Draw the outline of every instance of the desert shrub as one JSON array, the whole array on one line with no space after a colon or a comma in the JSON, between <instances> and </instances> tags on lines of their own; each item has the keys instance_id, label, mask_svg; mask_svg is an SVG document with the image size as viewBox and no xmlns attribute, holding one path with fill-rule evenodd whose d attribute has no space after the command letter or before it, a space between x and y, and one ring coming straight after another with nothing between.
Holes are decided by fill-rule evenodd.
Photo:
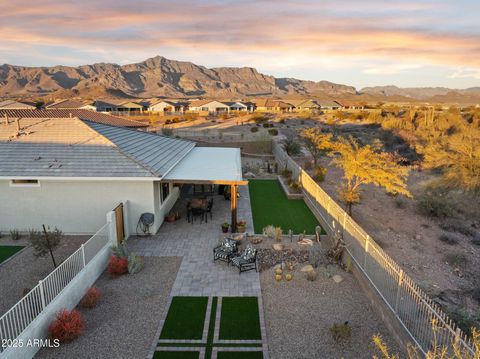
<instances>
[{"instance_id":1,"label":"desert shrub","mask_svg":"<svg viewBox=\"0 0 480 359\"><path fill-rule=\"evenodd\" d=\"M278 130L276 129L269 129L268 132L271 136L277 136L278 134Z\"/></svg>"},{"instance_id":2,"label":"desert shrub","mask_svg":"<svg viewBox=\"0 0 480 359\"><path fill-rule=\"evenodd\" d=\"M444 260L450 265L453 267L458 268L463 268L466 266L467 258L465 254L460 252L449 252L451 253L447 253L444 257Z\"/></svg>"},{"instance_id":3,"label":"desert shrub","mask_svg":"<svg viewBox=\"0 0 480 359\"><path fill-rule=\"evenodd\" d=\"M289 185L290 189L297 192L301 190L302 187L300 183L296 181L292 181Z\"/></svg>"},{"instance_id":4,"label":"desert shrub","mask_svg":"<svg viewBox=\"0 0 480 359\"><path fill-rule=\"evenodd\" d=\"M279 123L284 124L285 124L286 120L285 122L285 119L281 119L280 118Z\"/></svg>"},{"instance_id":5,"label":"desert shrub","mask_svg":"<svg viewBox=\"0 0 480 359\"><path fill-rule=\"evenodd\" d=\"M480 246L480 235L476 235L476 237L471 239L471 242L473 245Z\"/></svg>"},{"instance_id":6,"label":"desert shrub","mask_svg":"<svg viewBox=\"0 0 480 359\"><path fill-rule=\"evenodd\" d=\"M122 275L128 273L128 258L126 257L118 257L114 255L112 255L109 260L108 267L108 271L111 276L117 276Z\"/></svg>"},{"instance_id":7,"label":"desert shrub","mask_svg":"<svg viewBox=\"0 0 480 359\"><path fill-rule=\"evenodd\" d=\"M198 113L185 113L184 116L185 120L190 121L192 121L198 119L199 115Z\"/></svg>"},{"instance_id":8,"label":"desert shrub","mask_svg":"<svg viewBox=\"0 0 480 359\"><path fill-rule=\"evenodd\" d=\"M144 262L142 257L137 254L133 253L131 253L128 257L128 273L130 274L134 274L139 272L143 269L144 265Z\"/></svg>"},{"instance_id":9,"label":"desert shrub","mask_svg":"<svg viewBox=\"0 0 480 359\"><path fill-rule=\"evenodd\" d=\"M95 287L91 287L86 290L86 291L80 302L80 306L91 309L95 307L96 307L97 304L99 299L100 299L102 294L100 289Z\"/></svg>"},{"instance_id":10,"label":"desert shrub","mask_svg":"<svg viewBox=\"0 0 480 359\"><path fill-rule=\"evenodd\" d=\"M259 123L267 121L269 118L267 116L260 114L257 113L252 115L251 119L257 123Z\"/></svg>"},{"instance_id":11,"label":"desert shrub","mask_svg":"<svg viewBox=\"0 0 480 359\"><path fill-rule=\"evenodd\" d=\"M128 257L130 253L128 249L128 246L125 240L119 244L111 247L113 255L117 257Z\"/></svg>"},{"instance_id":12,"label":"desert shrub","mask_svg":"<svg viewBox=\"0 0 480 359\"><path fill-rule=\"evenodd\" d=\"M440 225L441 228L447 231L452 232L457 232L469 237L474 237L478 233L475 229L459 220L455 219L448 219L450 220L443 221Z\"/></svg>"},{"instance_id":13,"label":"desert shrub","mask_svg":"<svg viewBox=\"0 0 480 359\"><path fill-rule=\"evenodd\" d=\"M479 326L478 322L477 322L476 318L469 314L465 307L456 307L448 313L449 317L466 333L470 336L472 328L478 328Z\"/></svg>"},{"instance_id":14,"label":"desert shrub","mask_svg":"<svg viewBox=\"0 0 480 359\"><path fill-rule=\"evenodd\" d=\"M62 343L69 342L81 335L85 328L85 321L83 317L79 311L75 310L70 311L63 309L56 313L55 319L49 326L48 331L50 339L58 339Z\"/></svg>"},{"instance_id":15,"label":"desert shrub","mask_svg":"<svg viewBox=\"0 0 480 359\"><path fill-rule=\"evenodd\" d=\"M336 342L340 341L345 340L351 337L351 328L347 321L346 323L340 324L335 323L330 329L333 338Z\"/></svg>"},{"instance_id":16,"label":"desert shrub","mask_svg":"<svg viewBox=\"0 0 480 359\"><path fill-rule=\"evenodd\" d=\"M292 136L281 141L282 146L285 151L290 156L296 156L301 154L302 150L301 144L294 138Z\"/></svg>"},{"instance_id":17,"label":"desert shrub","mask_svg":"<svg viewBox=\"0 0 480 359\"><path fill-rule=\"evenodd\" d=\"M258 127L253 127L249 130L253 133L258 132L259 128L258 130Z\"/></svg>"},{"instance_id":18,"label":"desert shrub","mask_svg":"<svg viewBox=\"0 0 480 359\"><path fill-rule=\"evenodd\" d=\"M272 238L272 240L275 236L275 226L271 225L269 225L263 228L263 234L267 236L268 238Z\"/></svg>"},{"instance_id":19,"label":"desert shrub","mask_svg":"<svg viewBox=\"0 0 480 359\"><path fill-rule=\"evenodd\" d=\"M458 238L455 234L449 233L444 233L439 236L439 240L447 244L452 245L458 244Z\"/></svg>"},{"instance_id":20,"label":"desert shrub","mask_svg":"<svg viewBox=\"0 0 480 359\"><path fill-rule=\"evenodd\" d=\"M10 230L10 236L12 240L16 240L15 241L20 239L21 237L20 232L16 229L12 229L14 230Z\"/></svg>"},{"instance_id":21,"label":"desert shrub","mask_svg":"<svg viewBox=\"0 0 480 359\"><path fill-rule=\"evenodd\" d=\"M312 161L308 159L306 160L305 160L303 165L303 169L307 171L312 169Z\"/></svg>"},{"instance_id":22,"label":"desert shrub","mask_svg":"<svg viewBox=\"0 0 480 359\"><path fill-rule=\"evenodd\" d=\"M427 191L421 195L420 195L417 201L417 208L420 213L425 216L430 217L434 217L442 219L448 218L453 216L455 211L449 200L439 193L429 192L431 191Z\"/></svg>"},{"instance_id":23,"label":"desert shrub","mask_svg":"<svg viewBox=\"0 0 480 359\"><path fill-rule=\"evenodd\" d=\"M396 197L395 200L395 206L398 208L405 208L406 204L404 199L401 197Z\"/></svg>"},{"instance_id":24,"label":"desert shrub","mask_svg":"<svg viewBox=\"0 0 480 359\"><path fill-rule=\"evenodd\" d=\"M269 128L270 126L270 124L268 122L264 122L262 126L265 128Z\"/></svg>"},{"instance_id":25,"label":"desert shrub","mask_svg":"<svg viewBox=\"0 0 480 359\"><path fill-rule=\"evenodd\" d=\"M313 266L311 267L317 268L320 264L321 266L324 256L324 254L319 246L312 246L309 251L309 255L308 258L309 264Z\"/></svg>"},{"instance_id":26,"label":"desert shrub","mask_svg":"<svg viewBox=\"0 0 480 359\"><path fill-rule=\"evenodd\" d=\"M280 172L280 173L282 177L287 178L291 178L292 174L292 171L288 169L285 169Z\"/></svg>"},{"instance_id":27,"label":"desert shrub","mask_svg":"<svg viewBox=\"0 0 480 359\"><path fill-rule=\"evenodd\" d=\"M325 177L327 173L327 168L324 167L320 165L319 165L315 167L313 173L313 178L315 181L322 182L325 180Z\"/></svg>"}]
</instances>

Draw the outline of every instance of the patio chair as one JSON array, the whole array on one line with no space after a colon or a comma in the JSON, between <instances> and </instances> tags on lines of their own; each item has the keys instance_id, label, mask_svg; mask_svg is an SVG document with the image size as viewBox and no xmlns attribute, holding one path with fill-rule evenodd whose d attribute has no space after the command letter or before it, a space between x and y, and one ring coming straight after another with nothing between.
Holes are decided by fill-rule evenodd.
<instances>
[{"instance_id":1,"label":"patio chair","mask_svg":"<svg viewBox=\"0 0 480 359\"><path fill-rule=\"evenodd\" d=\"M256 256L258 251L250 245L252 244L248 244L246 248L242 253L231 258L231 263L239 269L239 275L243 272L255 269L258 272L257 265Z\"/></svg>"},{"instance_id":2,"label":"patio chair","mask_svg":"<svg viewBox=\"0 0 480 359\"><path fill-rule=\"evenodd\" d=\"M205 215L205 210L202 208L198 208L192 207L191 210L191 220L192 224L197 217L200 217L200 223L202 223L204 219Z\"/></svg>"},{"instance_id":3,"label":"patio chair","mask_svg":"<svg viewBox=\"0 0 480 359\"><path fill-rule=\"evenodd\" d=\"M209 213L210 215L210 219L212 219L212 214L213 202L213 198L212 198L208 200L208 202L205 215L206 217Z\"/></svg>"},{"instance_id":4,"label":"patio chair","mask_svg":"<svg viewBox=\"0 0 480 359\"><path fill-rule=\"evenodd\" d=\"M213 250L214 257L214 261L219 260L223 261L227 263L230 263L231 257L235 255L237 251L237 243L238 242L233 239L225 237L226 238L222 239L220 245L216 246Z\"/></svg>"}]
</instances>

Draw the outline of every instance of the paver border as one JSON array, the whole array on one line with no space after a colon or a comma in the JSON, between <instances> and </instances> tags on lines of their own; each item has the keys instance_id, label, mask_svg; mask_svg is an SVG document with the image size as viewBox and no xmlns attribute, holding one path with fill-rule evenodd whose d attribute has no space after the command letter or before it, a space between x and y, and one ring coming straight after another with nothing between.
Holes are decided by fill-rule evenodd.
<instances>
[{"instance_id":1,"label":"paver border","mask_svg":"<svg viewBox=\"0 0 480 359\"><path fill-rule=\"evenodd\" d=\"M6 259L2 262L0 264L0 268L3 264L4 265L14 258L19 255L30 246L26 245L25 246L19 245L10 245L13 246L22 246L23 248ZM7 247L7 246L11 246L9 245L1 245Z\"/></svg>"},{"instance_id":2,"label":"paver border","mask_svg":"<svg viewBox=\"0 0 480 359\"><path fill-rule=\"evenodd\" d=\"M262 347L214 347L213 346L212 351L211 359L217 359L218 356L218 352L262 352L263 356L264 359L268 358L268 355L266 358L265 353L265 352Z\"/></svg>"},{"instance_id":3,"label":"paver border","mask_svg":"<svg viewBox=\"0 0 480 359\"><path fill-rule=\"evenodd\" d=\"M169 351L167 352L176 351L182 351L180 352L189 351L194 351L199 352L199 359L205 359L205 348L203 347L166 347L158 346L155 351L155 352L160 351Z\"/></svg>"}]
</instances>

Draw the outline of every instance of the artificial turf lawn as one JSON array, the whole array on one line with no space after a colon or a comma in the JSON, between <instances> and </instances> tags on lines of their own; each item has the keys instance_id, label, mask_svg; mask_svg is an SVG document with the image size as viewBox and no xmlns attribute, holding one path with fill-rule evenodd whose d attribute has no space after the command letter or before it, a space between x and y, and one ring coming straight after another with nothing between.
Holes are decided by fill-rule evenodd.
<instances>
[{"instance_id":1,"label":"artificial turf lawn","mask_svg":"<svg viewBox=\"0 0 480 359\"><path fill-rule=\"evenodd\" d=\"M220 324L219 335L219 339L223 340L261 340L261 335L257 297L222 297L222 303Z\"/></svg>"},{"instance_id":2,"label":"artificial turf lawn","mask_svg":"<svg viewBox=\"0 0 480 359\"><path fill-rule=\"evenodd\" d=\"M6 260L25 247L23 246L0 246L0 263L4 262Z\"/></svg>"},{"instance_id":3,"label":"artificial turf lawn","mask_svg":"<svg viewBox=\"0 0 480 359\"><path fill-rule=\"evenodd\" d=\"M271 225L282 228L283 232L286 233L291 229L295 235L300 233L315 234L315 227L320 224L302 199L292 200L287 198L278 180L249 180L249 187L251 206L253 217L255 233L262 233L264 227Z\"/></svg>"},{"instance_id":4,"label":"artificial turf lawn","mask_svg":"<svg viewBox=\"0 0 480 359\"><path fill-rule=\"evenodd\" d=\"M217 358L220 359L263 359L263 354L261 351L255 352L244 351L242 352L230 352L227 351L223 352L218 352L217 354Z\"/></svg>"},{"instance_id":5,"label":"artificial turf lawn","mask_svg":"<svg viewBox=\"0 0 480 359\"><path fill-rule=\"evenodd\" d=\"M156 351L154 354L153 359L198 359L199 357L199 352L195 351Z\"/></svg>"},{"instance_id":6,"label":"artificial turf lawn","mask_svg":"<svg viewBox=\"0 0 480 359\"><path fill-rule=\"evenodd\" d=\"M204 325L206 312L208 301L208 297L177 297L179 296L173 298L164 324L161 332L160 339L202 339Z\"/></svg>"}]
</instances>

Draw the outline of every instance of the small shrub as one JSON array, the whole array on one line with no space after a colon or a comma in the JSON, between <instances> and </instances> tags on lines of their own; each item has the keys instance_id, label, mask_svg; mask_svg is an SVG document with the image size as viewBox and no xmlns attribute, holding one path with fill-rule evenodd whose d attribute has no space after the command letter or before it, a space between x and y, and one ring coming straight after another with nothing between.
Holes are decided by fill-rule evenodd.
<instances>
[{"instance_id":1,"label":"small shrub","mask_svg":"<svg viewBox=\"0 0 480 359\"><path fill-rule=\"evenodd\" d=\"M254 133L258 132L258 127L253 127L249 130L253 133Z\"/></svg>"},{"instance_id":2,"label":"small shrub","mask_svg":"<svg viewBox=\"0 0 480 359\"><path fill-rule=\"evenodd\" d=\"M313 246L310 248L308 260L310 265L315 268L322 264L323 259L324 255L320 247L318 246Z\"/></svg>"},{"instance_id":3,"label":"small shrub","mask_svg":"<svg viewBox=\"0 0 480 359\"><path fill-rule=\"evenodd\" d=\"M263 234L267 236L269 238L275 238L275 226L271 225L269 225L263 228Z\"/></svg>"},{"instance_id":4,"label":"small shrub","mask_svg":"<svg viewBox=\"0 0 480 359\"><path fill-rule=\"evenodd\" d=\"M476 237L471 240L471 242L473 245L480 246L480 235L477 235Z\"/></svg>"},{"instance_id":5,"label":"small shrub","mask_svg":"<svg viewBox=\"0 0 480 359\"><path fill-rule=\"evenodd\" d=\"M270 124L266 122L264 122L262 126L264 127L262 128L269 128L270 126Z\"/></svg>"},{"instance_id":6,"label":"small shrub","mask_svg":"<svg viewBox=\"0 0 480 359\"><path fill-rule=\"evenodd\" d=\"M395 205L396 207L401 209L405 208L406 204L404 199L401 197L395 197Z\"/></svg>"},{"instance_id":7,"label":"small shrub","mask_svg":"<svg viewBox=\"0 0 480 359\"><path fill-rule=\"evenodd\" d=\"M96 307L98 302L102 295L101 290L95 287L91 287L86 290L86 291L85 295L83 297L80 302L80 306L91 309Z\"/></svg>"},{"instance_id":8,"label":"small shrub","mask_svg":"<svg viewBox=\"0 0 480 359\"><path fill-rule=\"evenodd\" d=\"M306 171L308 171L312 169L312 161L311 161L307 159L307 160L304 161L303 168Z\"/></svg>"},{"instance_id":9,"label":"small shrub","mask_svg":"<svg viewBox=\"0 0 480 359\"><path fill-rule=\"evenodd\" d=\"M113 255L120 258L121 257L128 257L130 253L129 254L128 246L126 242L127 241L124 241L118 245L114 246L111 247Z\"/></svg>"},{"instance_id":10,"label":"small shrub","mask_svg":"<svg viewBox=\"0 0 480 359\"><path fill-rule=\"evenodd\" d=\"M441 228L447 231L452 232L457 232L462 234L468 237L474 237L478 233L475 229L459 220L453 219L448 219L450 220L443 221L440 225Z\"/></svg>"},{"instance_id":11,"label":"small shrub","mask_svg":"<svg viewBox=\"0 0 480 359\"><path fill-rule=\"evenodd\" d=\"M10 230L10 235L11 239L16 241L20 239L21 237L20 232L18 230L14 229L12 230Z\"/></svg>"},{"instance_id":12,"label":"small shrub","mask_svg":"<svg viewBox=\"0 0 480 359\"><path fill-rule=\"evenodd\" d=\"M81 335L85 328L85 322L83 317L79 311L75 310L70 311L63 309L56 313L56 318L50 325L48 329L50 339L58 339L62 343L69 342Z\"/></svg>"},{"instance_id":13,"label":"small shrub","mask_svg":"<svg viewBox=\"0 0 480 359\"><path fill-rule=\"evenodd\" d=\"M278 134L278 130L276 129L269 129L268 132L271 136L277 136Z\"/></svg>"},{"instance_id":14,"label":"small shrub","mask_svg":"<svg viewBox=\"0 0 480 359\"><path fill-rule=\"evenodd\" d=\"M280 118L279 123L284 124L285 124L286 120L285 122L285 119L281 119Z\"/></svg>"},{"instance_id":15,"label":"small shrub","mask_svg":"<svg viewBox=\"0 0 480 359\"><path fill-rule=\"evenodd\" d=\"M128 260L128 273L130 274L134 274L140 272L143 268L144 266L144 262L142 257L137 254L133 253L129 255Z\"/></svg>"},{"instance_id":16,"label":"small shrub","mask_svg":"<svg viewBox=\"0 0 480 359\"><path fill-rule=\"evenodd\" d=\"M285 169L280 172L280 173L282 177L287 178L291 178L292 174L292 171L288 170L290 169Z\"/></svg>"},{"instance_id":17,"label":"small shrub","mask_svg":"<svg viewBox=\"0 0 480 359\"><path fill-rule=\"evenodd\" d=\"M456 235L449 233L444 233L439 236L439 240L447 244L452 245L458 244L458 238Z\"/></svg>"},{"instance_id":18,"label":"small shrub","mask_svg":"<svg viewBox=\"0 0 480 359\"><path fill-rule=\"evenodd\" d=\"M283 232L281 227L275 227L274 232L274 237L277 242L280 242L282 240L282 236Z\"/></svg>"},{"instance_id":19,"label":"small shrub","mask_svg":"<svg viewBox=\"0 0 480 359\"><path fill-rule=\"evenodd\" d=\"M447 253L444 257L444 260L450 265L453 267L457 268L461 268L465 267L467 260L466 255L462 253L458 252L449 252L451 253Z\"/></svg>"},{"instance_id":20,"label":"small shrub","mask_svg":"<svg viewBox=\"0 0 480 359\"><path fill-rule=\"evenodd\" d=\"M340 324L335 323L330 329L333 339L337 342L344 340L345 340L351 337L351 328L347 321L346 323Z\"/></svg>"},{"instance_id":21,"label":"small shrub","mask_svg":"<svg viewBox=\"0 0 480 359\"><path fill-rule=\"evenodd\" d=\"M454 212L454 209L449 200L444 197L438 193L426 192L420 196L417 202L417 207L419 212L423 215L429 217L434 217L444 219L453 216Z\"/></svg>"},{"instance_id":22,"label":"small shrub","mask_svg":"<svg viewBox=\"0 0 480 359\"><path fill-rule=\"evenodd\" d=\"M312 281L312 282L316 280L317 278L317 272L313 270L308 272L307 271L306 277L308 281Z\"/></svg>"},{"instance_id":23,"label":"small shrub","mask_svg":"<svg viewBox=\"0 0 480 359\"><path fill-rule=\"evenodd\" d=\"M111 276L119 276L128 273L128 258L126 257L118 257L114 255L113 254L110 258L108 265L108 271Z\"/></svg>"},{"instance_id":24,"label":"small shrub","mask_svg":"<svg viewBox=\"0 0 480 359\"><path fill-rule=\"evenodd\" d=\"M324 167L320 165L314 168L313 174L313 178L315 181L322 182L325 180L325 177L327 173L327 168Z\"/></svg>"},{"instance_id":25,"label":"small shrub","mask_svg":"<svg viewBox=\"0 0 480 359\"><path fill-rule=\"evenodd\" d=\"M296 181L292 181L289 185L290 189L296 192L299 192L300 191L302 187L300 183Z\"/></svg>"},{"instance_id":26,"label":"small shrub","mask_svg":"<svg viewBox=\"0 0 480 359\"><path fill-rule=\"evenodd\" d=\"M470 336L472 328L474 328L478 327L477 321L476 321L474 317L472 317L464 307L456 307L456 308L449 312L448 314L451 319L466 333Z\"/></svg>"}]
</instances>

